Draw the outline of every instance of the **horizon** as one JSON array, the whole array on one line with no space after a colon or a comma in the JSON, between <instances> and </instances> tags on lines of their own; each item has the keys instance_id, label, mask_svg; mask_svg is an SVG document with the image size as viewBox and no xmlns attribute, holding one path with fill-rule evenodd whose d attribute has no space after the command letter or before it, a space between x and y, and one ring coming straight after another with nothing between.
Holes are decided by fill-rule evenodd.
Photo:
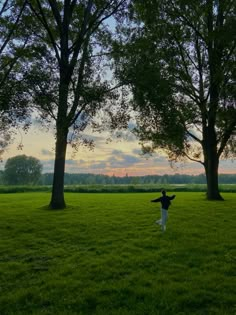
<instances>
[{"instance_id":1,"label":"horizon","mask_svg":"<svg viewBox=\"0 0 236 315\"><path fill-rule=\"evenodd\" d=\"M206 176L205 173L193 174L178 173L170 174L158 174L134 175L130 175L127 173L126 175L118 176L114 175L116 174L110 175L99 173L73 173L65 172L65 174L74 175L94 175L98 176L117 177L121 178L130 177L146 177L157 176L161 177L168 176L187 176L191 177ZM222 176L228 176L226 175L232 176L236 176L236 172L234 173L220 173L217 175ZM53 174L53 172L45 172L47 173L42 173L42 175L49 174Z\"/></svg>"},{"instance_id":2,"label":"horizon","mask_svg":"<svg viewBox=\"0 0 236 315\"><path fill-rule=\"evenodd\" d=\"M113 138L113 141L107 141L110 135L108 132L98 133L92 133L86 129L83 135L95 141L95 147L93 151L81 146L77 153L73 152L70 146L68 145L66 160L65 172L73 174L101 174L110 176L123 177L127 174L131 176L173 175L175 174L196 175L205 174L203 166L198 163L190 161L180 162L171 166L166 155L160 151L149 156L142 156L141 147L137 138L128 130L122 134L122 139ZM23 134L20 130L15 139L2 155L2 161L0 169L4 171L4 165L7 159L15 156L24 154L28 156L32 156L40 160L43 166L43 173L54 173L54 137L53 130L46 131L37 123L32 126L27 134ZM235 160L231 159L220 160L218 174L235 174L236 169ZM18 149L20 143L24 145L21 150Z\"/></svg>"}]
</instances>

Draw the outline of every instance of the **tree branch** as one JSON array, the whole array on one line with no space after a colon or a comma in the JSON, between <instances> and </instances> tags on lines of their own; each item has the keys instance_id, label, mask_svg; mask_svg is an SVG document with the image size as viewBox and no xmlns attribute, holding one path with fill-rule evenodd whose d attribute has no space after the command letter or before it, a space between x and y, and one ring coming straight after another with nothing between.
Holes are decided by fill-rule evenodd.
<instances>
[{"instance_id":1,"label":"tree branch","mask_svg":"<svg viewBox=\"0 0 236 315\"><path fill-rule=\"evenodd\" d=\"M0 12L0 17L3 13L3 12L7 10L7 8L6 7L9 0L5 0L5 2L3 4L2 8Z\"/></svg>"},{"instance_id":2,"label":"tree branch","mask_svg":"<svg viewBox=\"0 0 236 315\"><path fill-rule=\"evenodd\" d=\"M198 97L191 88L193 88L192 84L191 87L187 87L186 84L186 83L180 76L173 74L173 75L176 79L180 81L181 85L177 84L175 85L178 89L182 89L182 91L184 91L187 96L194 102L199 105L199 101Z\"/></svg>"},{"instance_id":3,"label":"tree branch","mask_svg":"<svg viewBox=\"0 0 236 315\"><path fill-rule=\"evenodd\" d=\"M38 19L43 25L48 33L49 37L50 37L51 43L54 49L56 57L58 61L59 64L60 62L60 57L57 45L53 35L49 26L42 7L39 0L36 0L40 13L39 13L34 9L33 5L29 2L28 2L32 11L36 16Z\"/></svg>"},{"instance_id":4,"label":"tree branch","mask_svg":"<svg viewBox=\"0 0 236 315\"><path fill-rule=\"evenodd\" d=\"M82 24L81 29L74 43L69 50L74 51L71 59L70 66L71 69L73 70L76 63L79 52L83 43L84 37L86 33L89 20L89 16L90 16L93 3L93 1L91 0L89 0L86 8L84 14L84 16Z\"/></svg>"},{"instance_id":5,"label":"tree branch","mask_svg":"<svg viewBox=\"0 0 236 315\"><path fill-rule=\"evenodd\" d=\"M192 95L194 100L198 103L198 97L195 92L199 92L194 86L193 84L191 75L190 75L187 63L185 59L185 49L184 51L183 47L177 38L174 35L175 41L179 49L180 55L185 72L185 73L187 77L187 81L189 85L190 89L191 92L192 90ZM183 83L181 76L179 74L179 78L182 82L185 89L187 90L186 83ZM190 94L189 96L191 97Z\"/></svg>"},{"instance_id":6,"label":"tree branch","mask_svg":"<svg viewBox=\"0 0 236 315\"><path fill-rule=\"evenodd\" d=\"M9 32L0 49L0 54L2 53L10 39L15 30L18 23L20 19L26 5L27 0L25 0L23 3L22 7L12 28Z\"/></svg>"},{"instance_id":7,"label":"tree branch","mask_svg":"<svg viewBox=\"0 0 236 315\"><path fill-rule=\"evenodd\" d=\"M58 3L54 0L48 0L49 3L51 7L53 15L54 15L57 25L59 29L60 34L62 34L63 30L61 17L57 4Z\"/></svg>"},{"instance_id":8,"label":"tree branch","mask_svg":"<svg viewBox=\"0 0 236 315\"><path fill-rule=\"evenodd\" d=\"M199 45L199 41L197 36L196 35L195 46L195 47L197 55L198 68L199 82L198 81L199 87L199 107L201 111L202 119L204 122L204 124L206 124L207 116L206 101L204 95L204 89L203 72L203 68L201 50Z\"/></svg>"},{"instance_id":9,"label":"tree branch","mask_svg":"<svg viewBox=\"0 0 236 315\"><path fill-rule=\"evenodd\" d=\"M182 153L189 159L189 160L200 163L201 164L204 166L204 162L203 162L200 160L195 159L191 157L185 152Z\"/></svg>"},{"instance_id":10,"label":"tree branch","mask_svg":"<svg viewBox=\"0 0 236 315\"><path fill-rule=\"evenodd\" d=\"M186 133L192 138L199 143L202 144L202 141L188 130L186 128Z\"/></svg>"},{"instance_id":11,"label":"tree branch","mask_svg":"<svg viewBox=\"0 0 236 315\"><path fill-rule=\"evenodd\" d=\"M76 114L71 122L71 125L73 125L81 114L85 109L88 104L86 103L84 103L81 107L80 109Z\"/></svg>"},{"instance_id":12,"label":"tree branch","mask_svg":"<svg viewBox=\"0 0 236 315\"><path fill-rule=\"evenodd\" d=\"M3 78L1 78L0 85L0 87L4 84L7 78L17 61L20 57L18 54L18 56L16 55L10 62L4 65L1 69L2 70L3 70L7 67L9 66L9 67L4 74ZM27 37L22 47L20 48L23 49L24 49L27 44L29 38Z\"/></svg>"},{"instance_id":13,"label":"tree branch","mask_svg":"<svg viewBox=\"0 0 236 315\"><path fill-rule=\"evenodd\" d=\"M117 12L119 8L125 1L126 0L123 0L119 2L116 6L109 14L104 17L99 21L96 24L92 29L91 32L92 34L102 23L102 22L106 20L110 17L116 12ZM97 20L101 17L104 12L105 12L106 8L103 9L105 10L101 10L101 11L97 18L95 19Z\"/></svg>"},{"instance_id":14,"label":"tree branch","mask_svg":"<svg viewBox=\"0 0 236 315\"><path fill-rule=\"evenodd\" d=\"M86 41L83 51L83 52L79 68L77 83L75 88L74 99L72 107L67 117L67 118L69 122L73 119L74 122L73 116L75 115L76 109L78 105L80 96L81 89L83 82L84 73L84 69L87 57L88 51L88 41Z\"/></svg>"},{"instance_id":15,"label":"tree branch","mask_svg":"<svg viewBox=\"0 0 236 315\"><path fill-rule=\"evenodd\" d=\"M182 13L180 10L176 9L175 10L177 17L181 18L183 22L193 30L203 41L203 42L207 42L206 41L204 37L201 33L195 26L187 17L187 15ZM170 1L172 5L172 8L176 8L176 6L175 2L171 1ZM169 11L167 11L167 13L173 16L173 14Z\"/></svg>"},{"instance_id":16,"label":"tree branch","mask_svg":"<svg viewBox=\"0 0 236 315\"><path fill-rule=\"evenodd\" d=\"M232 124L229 124L227 129L226 129L224 134L223 135L221 143L217 154L219 159L220 157L223 152L225 147L233 132L236 128L236 118L230 123Z\"/></svg>"}]
</instances>

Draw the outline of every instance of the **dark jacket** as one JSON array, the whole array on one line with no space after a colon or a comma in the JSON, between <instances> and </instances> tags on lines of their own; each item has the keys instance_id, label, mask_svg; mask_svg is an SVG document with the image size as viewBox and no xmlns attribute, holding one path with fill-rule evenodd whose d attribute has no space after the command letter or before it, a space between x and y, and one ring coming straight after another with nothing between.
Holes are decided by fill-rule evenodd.
<instances>
[{"instance_id":1,"label":"dark jacket","mask_svg":"<svg viewBox=\"0 0 236 315\"><path fill-rule=\"evenodd\" d=\"M171 204L170 200L172 200L176 197L174 196L176 195L168 196L164 195L166 196L161 196L161 197L150 201L153 202L161 202L162 208L166 210L168 210L168 209Z\"/></svg>"}]
</instances>

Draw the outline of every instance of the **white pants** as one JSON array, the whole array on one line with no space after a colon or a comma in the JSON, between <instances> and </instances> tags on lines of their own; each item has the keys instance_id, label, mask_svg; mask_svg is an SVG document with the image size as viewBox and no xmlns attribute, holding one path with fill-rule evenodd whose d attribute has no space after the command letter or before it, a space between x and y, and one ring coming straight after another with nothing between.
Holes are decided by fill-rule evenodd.
<instances>
[{"instance_id":1,"label":"white pants","mask_svg":"<svg viewBox=\"0 0 236 315\"><path fill-rule=\"evenodd\" d=\"M166 229L166 224L168 217L168 211L165 209L161 208L161 220L162 230L165 231Z\"/></svg>"},{"instance_id":2,"label":"white pants","mask_svg":"<svg viewBox=\"0 0 236 315\"><path fill-rule=\"evenodd\" d=\"M166 229L166 224L168 217L168 211L165 209L161 208L161 219L155 222L161 225L162 229L162 231L165 231Z\"/></svg>"}]
</instances>

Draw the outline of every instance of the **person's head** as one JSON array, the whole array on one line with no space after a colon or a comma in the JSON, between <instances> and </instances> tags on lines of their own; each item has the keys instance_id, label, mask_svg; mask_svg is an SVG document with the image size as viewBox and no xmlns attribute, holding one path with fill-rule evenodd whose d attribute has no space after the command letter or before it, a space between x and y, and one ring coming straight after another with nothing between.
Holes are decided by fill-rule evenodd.
<instances>
[{"instance_id":1,"label":"person's head","mask_svg":"<svg viewBox=\"0 0 236 315\"><path fill-rule=\"evenodd\" d=\"M166 191L164 190L162 190L162 195L165 196L166 195Z\"/></svg>"}]
</instances>

